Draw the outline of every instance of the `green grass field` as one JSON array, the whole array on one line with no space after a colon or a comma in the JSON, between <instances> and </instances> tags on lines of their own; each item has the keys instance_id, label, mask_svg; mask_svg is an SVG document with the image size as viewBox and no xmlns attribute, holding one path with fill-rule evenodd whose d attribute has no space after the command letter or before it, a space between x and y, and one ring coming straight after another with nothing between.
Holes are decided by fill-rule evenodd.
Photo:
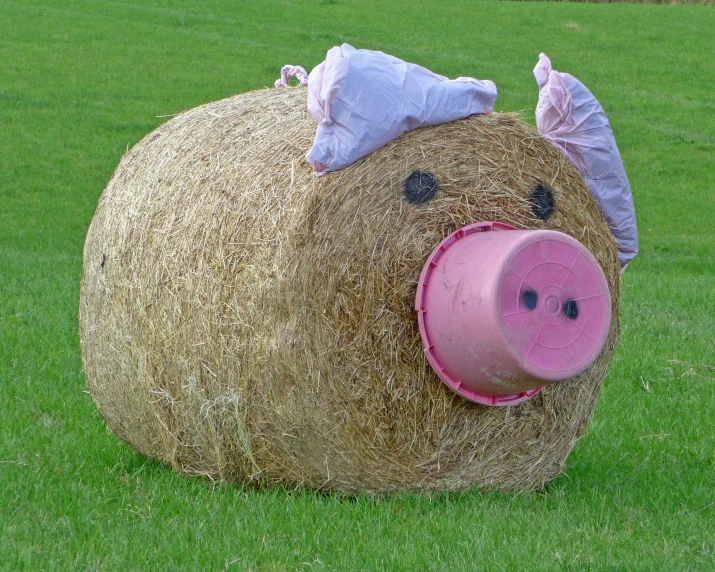
<instances>
[{"instance_id":1,"label":"green grass field","mask_svg":"<svg viewBox=\"0 0 715 572\"><path fill-rule=\"evenodd\" d=\"M0 0L0 570L151 570L155 569L244 570L590 570L712 570L715 566L715 127L714 6L446 1L273 0L242 2L224 0ZM562 475L539 493L523 495L494 492L349 499L300 491L256 490L186 479L165 466L145 460L107 431L87 392L80 359L77 316L83 242L99 196L125 150L173 114L200 104L272 84L284 63L316 66L330 47L343 42L384 51L452 77L462 75L493 79L501 89L496 110L522 110L531 122L538 93L531 72L540 50L550 55L556 69L574 73L597 95L611 119L634 191L641 234L641 251L624 277L621 342L588 434L577 444Z\"/></svg>"}]
</instances>

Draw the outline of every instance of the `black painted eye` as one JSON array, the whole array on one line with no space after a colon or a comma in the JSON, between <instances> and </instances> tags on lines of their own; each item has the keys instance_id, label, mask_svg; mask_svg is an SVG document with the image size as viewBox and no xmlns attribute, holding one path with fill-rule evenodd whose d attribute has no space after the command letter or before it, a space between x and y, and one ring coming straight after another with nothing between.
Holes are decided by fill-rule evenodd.
<instances>
[{"instance_id":1,"label":"black painted eye","mask_svg":"<svg viewBox=\"0 0 715 572\"><path fill-rule=\"evenodd\" d=\"M534 215L541 220L547 221L555 213L556 209L555 201L553 191L549 186L539 183L531 191L529 198Z\"/></svg>"},{"instance_id":2,"label":"black painted eye","mask_svg":"<svg viewBox=\"0 0 715 572\"><path fill-rule=\"evenodd\" d=\"M434 174L430 172L421 170L415 170L405 179L403 190L407 201L413 204L423 204L433 199L438 190L438 182Z\"/></svg>"},{"instance_id":3,"label":"black painted eye","mask_svg":"<svg viewBox=\"0 0 715 572\"><path fill-rule=\"evenodd\" d=\"M576 300L569 300L564 304L563 309L564 313L569 319L574 320L578 317L578 308Z\"/></svg>"},{"instance_id":4,"label":"black painted eye","mask_svg":"<svg viewBox=\"0 0 715 572\"><path fill-rule=\"evenodd\" d=\"M531 290L527 290L522 293L522 300L524 304L527 309L532 310L536 308L538 301L538 295L536 291Z\"/></svg>"}]
</instances>

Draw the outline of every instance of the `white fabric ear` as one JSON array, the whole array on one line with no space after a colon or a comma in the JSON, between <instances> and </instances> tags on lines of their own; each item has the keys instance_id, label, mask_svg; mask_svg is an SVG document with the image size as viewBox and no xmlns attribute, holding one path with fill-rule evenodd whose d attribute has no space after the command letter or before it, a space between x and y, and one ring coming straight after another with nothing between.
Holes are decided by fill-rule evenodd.
<instances>
[{"instance_id":1,"label":"white fabric ear","mask_svg":"<svg viewBox=\"0 0 715 572\"><path fill-rule=\"evenodd\" d=\"M566 155L582 174L605 216L618 247L620 263L623 269L638 252L638 232L632 192L609 121L600 103L584 85L571 75L552 70L550 60L543 53L533 71L540 88L539 100L536 109L536 119L537 127L544 137L550 140Z\"/></svg>"},{"instance_id":2,"label":"white fabric ear","mask_svg":"<svg viewBox=\"0 0 715 572\"><path fill-rule=\"evenodd\" d=\"M496 84L488 80L482 81L466 77L449 80L422 67L376 51L358 50L347 44L330 49L325 61L311 71L308 82L308 110L319 123L314 143L306 157L318 175L344 168L406 132L416 128L457 120L478 113L485 113L492 110L497 94Z\"/></svg>"}]
</instances>

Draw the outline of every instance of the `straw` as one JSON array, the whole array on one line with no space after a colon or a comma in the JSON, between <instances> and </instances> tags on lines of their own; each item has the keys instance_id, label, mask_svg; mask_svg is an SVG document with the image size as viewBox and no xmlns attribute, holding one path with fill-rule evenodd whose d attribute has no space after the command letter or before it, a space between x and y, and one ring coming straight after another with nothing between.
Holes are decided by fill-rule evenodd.
<instances>
[{"instance_id":1,"label":"straw","mask_svg":"<svg viewBox=\"0 0 715 572\"><path fill-rule=\"evenodd\" d=\"M347 168L316 179L305 159L317 126L307 112L305 87L251 92L185 112L158 128L126 154L101 198L86 240L80 310L80 330L84 364L91 395L111 430L145 455L169 463L184 473L216 479L376 494L403 489L454 490L470 487L534 490L559 474L574 443L586 431L618 339L619 269L615 245L601 212L579 173L556 149L516 115L495 113L412 131ZM550 386L521 405L495 408L468 402L445 387L425 360L414 308L415 287L426 258L443 237L466 224L494 219L524 229L554 229L575 237L596 256L610 284L614 318L606 348L584 375ZM542 220L532 198L546 189L552 193L554 213ZM408 198L421 172L430 187L417 202Z\"/></svg>"}]
</instances>

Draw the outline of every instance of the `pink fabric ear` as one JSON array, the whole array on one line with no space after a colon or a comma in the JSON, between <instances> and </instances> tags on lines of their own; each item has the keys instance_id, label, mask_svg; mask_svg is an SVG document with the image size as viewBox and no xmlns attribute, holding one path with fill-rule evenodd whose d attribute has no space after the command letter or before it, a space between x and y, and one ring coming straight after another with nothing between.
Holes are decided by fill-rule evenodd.
<instances>
[{"instance_id":1,"label":"pink fabric ear","mask_svg":"<svg viewBox=\"0 0 715 572\"><path fill-rule=\"evenodd\" d=\"M326 60L311 71L308 81L308 109L318 123L314 144L306 156L318 176L344 168L412 129L456 120L471 115L491 111L497 95L496 87L492 81L461 77L451 81L422 67L376 51L358 50L347 44L333 48L327 53Z\"/></svg>"},{"instance_id":2,"label":"pink fabric ear","mask_svg":"<svg viewBox=\"0 0 715 572\"><path fill-rule=\"evenodd\" d=\"M638 233L632 192L609 121L599 102L583 84L571 75L552 70L550 60L542 53L533 73L540 88L539 99L536 109L536 121L538 130L569 158L585 179L591 192L602 210L618 246L620 264L623 269L638 252Z\"/></svg>"}]
</instances>

